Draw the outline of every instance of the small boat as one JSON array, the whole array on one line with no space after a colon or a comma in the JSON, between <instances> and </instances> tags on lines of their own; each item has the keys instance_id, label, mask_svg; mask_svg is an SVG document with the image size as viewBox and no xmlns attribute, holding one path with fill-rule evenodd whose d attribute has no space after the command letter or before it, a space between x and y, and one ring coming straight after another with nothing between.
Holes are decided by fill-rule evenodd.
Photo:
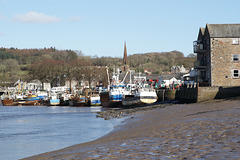
<instances>
[{"instance_id":1,"label":"small boat","mask_svg":"<svg viewBox=\"0 0 240 160\"><path fill-rule=\"evenodd\" d=\"M84 106L86 104L86 100L85 96L82 96L78 97L80 96L75 96L75 97L70 99L69 101L69 105L72 106Z\"/></svg>"},{"instance_id":2,"label":"small boat","mask_svg":"<svg viewBox=\"0 0 240 160\"><path fill-rule=\"evenodd\" d=\"M90 105L93 106L100 106L101 105L100 96L101 95L95 94L91 96L90 99Z\"/></svg>"},{"instance_id":3,"label":"small boat","mask_svg":"<svg viewBox=\"0 0 240 160\"><path fill-rule=\"evenodd\" d=\"M100 96L98 91L95 89L94 90L90 89L86 88L88 89L84 89L83 91L83 95L84 95L86 99L86 104L84 105L89 106L100 106L101 104Z\"/></svg>"},{"instance_id":4,"label":"small boat","mask_svg":"<svg viewBox=\"0 0 240 160\"><path fill-rule=\"evenodd\" d=\"M56 97L58 96L51 96L49 100L49 104L52 106L56 106L60 104L60 99Z\"/></svg>"}]
</instances>

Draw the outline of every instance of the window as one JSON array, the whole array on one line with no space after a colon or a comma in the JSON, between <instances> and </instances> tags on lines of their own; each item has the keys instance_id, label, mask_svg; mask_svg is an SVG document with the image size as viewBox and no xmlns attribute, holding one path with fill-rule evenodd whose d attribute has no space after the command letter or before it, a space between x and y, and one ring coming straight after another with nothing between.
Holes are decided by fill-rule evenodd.
<instances>
[{"instance_id":1,"label":"window","mask_svg":"<svg viewBox=\"0 0 240 160\"><path fill-rule=\"evenodd\" d=\"M239 43L239 39L237 38L233 38L232 40L232 44L238 45Z\"/></svg>"},{"instance_id":2,"label":"window","mask_svg":"<svg viewBox=\"0 0 240 160\"><path fill-rule=\"evenodd\" d=\"M234 62L238 62L239 60L239 54L233 54L233 60Z\"/></svg>"},{"instance_id":3,"label":"window","mask_svg":"<svg viewBox=\"0 0 240 160\"><path fill-rule=\"evenodd\" d=\"M233 78L239 78L239 70L233 70Z\"/></svg>"}]
</instances>

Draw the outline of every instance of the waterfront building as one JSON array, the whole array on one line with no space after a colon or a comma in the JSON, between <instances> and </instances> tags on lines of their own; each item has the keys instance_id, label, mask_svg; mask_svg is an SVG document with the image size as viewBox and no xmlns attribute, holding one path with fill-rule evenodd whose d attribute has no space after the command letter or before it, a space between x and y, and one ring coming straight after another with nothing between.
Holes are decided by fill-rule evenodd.
<instances>
[{"instance_id":1,"label":"waterfront building","mask_svg":"<svg viewBox=\"0 0 240 160\"><path fill-rule=\"evenodd\" d=\"M206 24L206 28L200 28L197 40L193 44L194 49L194 53L197 53L197 61L195 64L195 68L198 72L198 76L197 81L202 85L213 86L224 86L228 87L235 86L240 86L240 46L239 42L240 36L240 24Z\"/></svg>"}]
</instances>

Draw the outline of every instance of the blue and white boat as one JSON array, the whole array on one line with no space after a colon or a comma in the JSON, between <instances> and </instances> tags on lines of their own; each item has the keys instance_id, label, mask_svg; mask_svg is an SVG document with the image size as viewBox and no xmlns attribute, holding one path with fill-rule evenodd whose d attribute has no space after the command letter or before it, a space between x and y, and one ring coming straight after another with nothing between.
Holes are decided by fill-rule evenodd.
<instances>
[{"instance_id":1,"label":"blue and white boat","mask_svg":"<svg viewBox=\"0 0 240 160\"><path fill-rule=\"evenodd\" d=\"M98 95L92 95L90 98L90 105L93 106L100 106L101 105L100 96Z\"/></svg>"},{"instance_id":2,"label":"blue and white boat","mask_svg":"<svg viewBox=\"0 0 240 160\"><path fill-rule=\"evenodd\" d=\"M104 92L100 93L100 99L103 107L109 108L110 107L117 108L122 106L122 99L125 94L126 90L126 85L122 82L124 81L119 82L119 77L120 71L118 68L117 73L118 74L113 73L112 80L111 86L110 84L109 86L109 90L106 92Z\"/></svg>"},{"instance_id":3,"label":"blue and white boat","mask_svg":"<svg viewBox=\"0 0 240 160\"><path fill-rule=\"evenodd\" d=\"M49 100L49 104L52 106L56 106L60 104L60 99L56 97L58 96L51 96Z\"/></svg>"}]
</instances>

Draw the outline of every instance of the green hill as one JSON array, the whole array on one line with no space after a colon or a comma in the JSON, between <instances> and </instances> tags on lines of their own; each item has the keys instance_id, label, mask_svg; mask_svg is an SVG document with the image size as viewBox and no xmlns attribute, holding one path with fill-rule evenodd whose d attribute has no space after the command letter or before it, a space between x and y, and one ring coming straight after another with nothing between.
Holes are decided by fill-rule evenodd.
<instances>
[{"instance_id":1,"label":"green hill","mask_svg":"<svg viewBox=\"0 0 240 160\"><path fill-rule=\"evenodd\" d=\"M53 81L54 77L59 76L63 78L71 78L75 76L80 78L79 73L86 75L93 75L98 76L95 74L89 74L90 71L88 66L108 66L112 72L113 67L123 67L123 58L103 57L94 57L84 56L71 50L57 50L51 47L51 48L38 49L34 49L0 48L0 81L2 86L6 86L9 82L9 85L17 81L17 79L29 80L39 78L44 81L44 80ZM171 67L174 65L184 65L185 68L192 68L196 60L196 56L192 56L184 57L184 54L178 51L172 51L170 52L157 52L137 54L129 55L127 60L127 64L130 69L137 71L149 70L153 73L158 74L169 72ZM102 70L100 73L103 74Z\"/></svg>"}]
</instances>

